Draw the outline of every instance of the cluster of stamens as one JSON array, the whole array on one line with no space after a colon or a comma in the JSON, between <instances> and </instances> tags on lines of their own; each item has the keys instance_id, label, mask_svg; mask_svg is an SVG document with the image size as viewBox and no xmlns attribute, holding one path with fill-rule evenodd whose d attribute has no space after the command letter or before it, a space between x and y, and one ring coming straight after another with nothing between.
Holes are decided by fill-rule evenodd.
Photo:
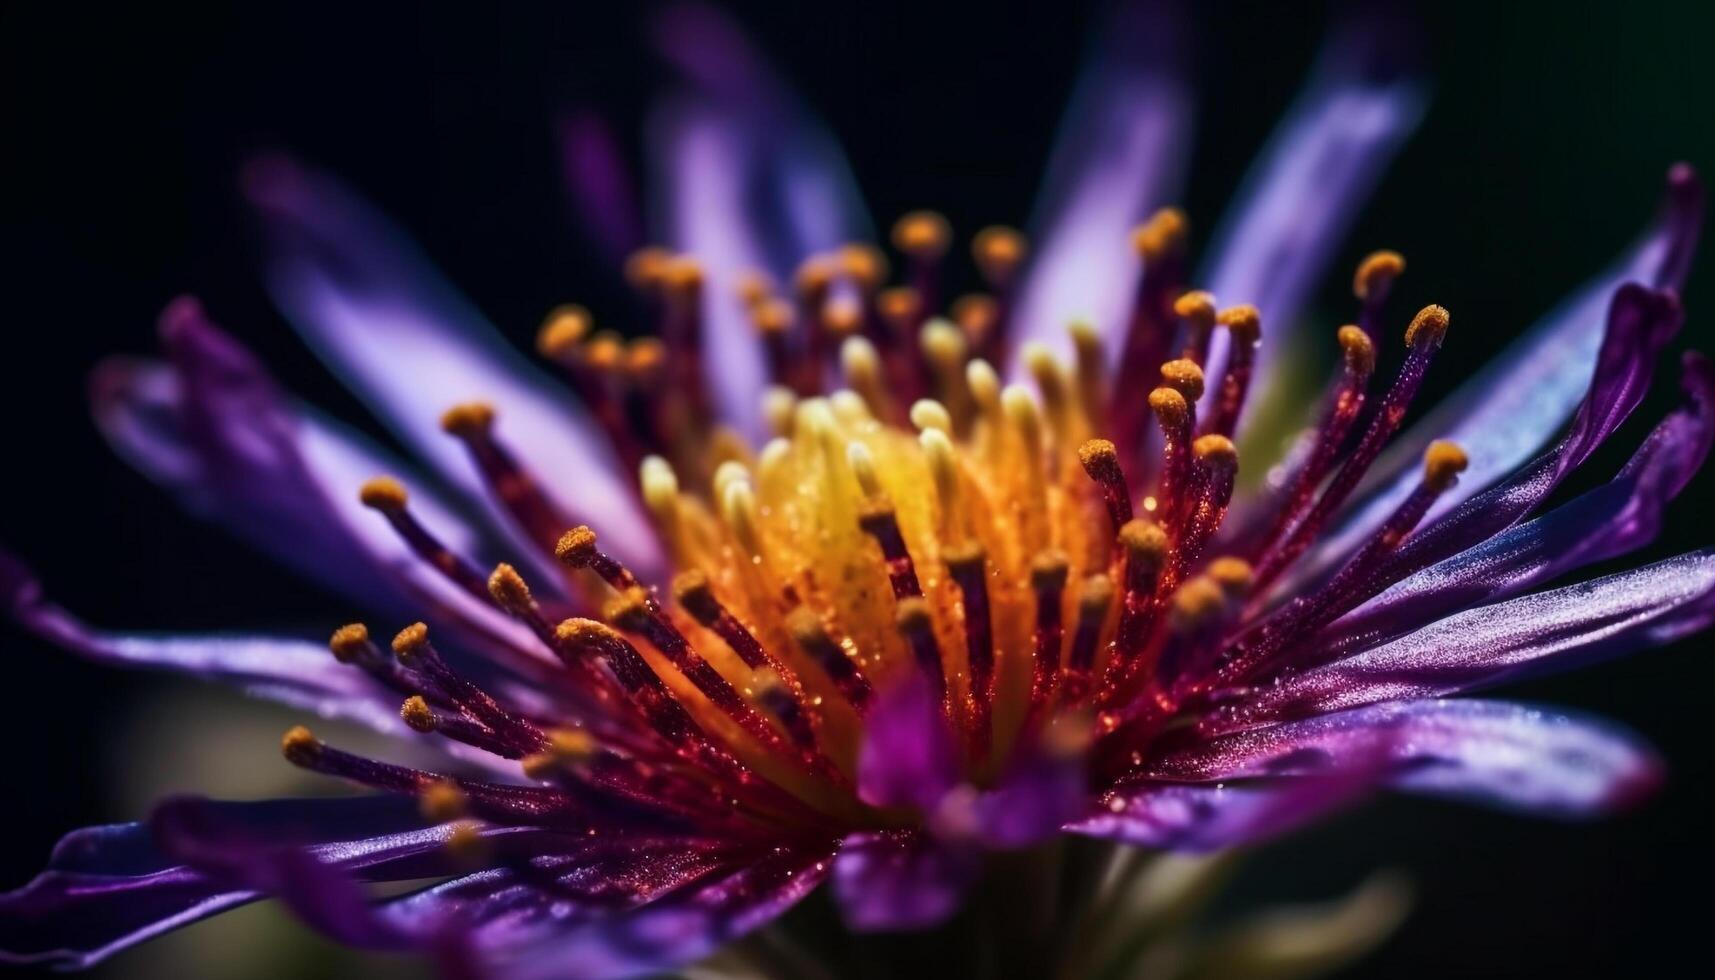
<instances>
[{"instance_id":1,"label":"cluster of stamens","mask_svg":"<svg viewBox=\"0 0 1715 980\"><path fill-rule=\"evenodd\" d=\"M1226 521L1240 465L1234 442L1250 388L1264 314L1185 287L1187 221L1169 208L1139 227L1133 243L1142 262L1131 312L1113 357L1090 324L1072 324L1069 362L1038 343L1011 349L1012 289L1028 253L1021 233L993 227L974 236L973 259L987 290L944 303L951 230L933 213L908 214L893 230L904 282L893 286L881 251L859 244L805 260L785 290L760 273L737 286L763 347L772 381L763 402L772 438L758 449L712 423L703 375L703 272L693 259L647 248L626 269L658 324L657 335L627 342L570 305L551 312L537 339L639 477L638 491L676 576L645 583L556 505L503 438L503 421L488 405L456 405L444 418L519 529L554 555L565 579L540 600L513 564L486 571L451 550L411 512L404 487L383 477L362 494L423 560L466 592L527 626L537 648L493 650L490 669L455 669L415 623L382 650L359 624L334 633L334 655L400 693L409 727L518 763L526 784L449 777L350 756L294 728L284 747L293 763L421 798L431 819L557 827L587 834L636 820L813 833L857 826L912 826L918 816L866 805L854 787L866 721L880 699L909 682L928 684L971 784L992 784L1025 747L1085 753L1093 786L1141 763L1154 740L1209 713L1222 694L1262 680L1276 662L1361 600L1365 576L1393 553L1466 464L1454 445L1431 446L1420 485L1367 543L1299 599L1280 591L1397 429L1449 324L1446 310L1430 305L1411 319L1396 380L1378 398L1370 393L1384 303L1404 261L1388 251L1365 258L1354 281L1359 316L1336 333L1343 356L1302 439L1238 527ZM995 365L1016 361L1032 385L1005 384ZM1215 337L1226 333L1224 364L1211 364Z\"/></svg>"}]
</instances>

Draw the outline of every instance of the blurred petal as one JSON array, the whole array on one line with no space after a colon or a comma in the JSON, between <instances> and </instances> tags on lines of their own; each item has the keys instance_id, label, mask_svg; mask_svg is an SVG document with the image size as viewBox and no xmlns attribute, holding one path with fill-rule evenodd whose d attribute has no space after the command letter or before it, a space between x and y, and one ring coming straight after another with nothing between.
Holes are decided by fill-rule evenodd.
<instances>
[{"instance_id":1,"label":"blurred petal","mask_svg":"<svg viewBox=\"0 0 1715 980\"><path fill-rule=\"evenodd\" d=\"M1660 762L1634 736L1602 723L1556 715L1525 705L1471 700L1431 700L1380 704L1222 737L1166 754L1148 765L1148 775L1159 780L1217 782L1253 778L1338 774L1369 752L1381 751L1387 761L1387 784L1415 792L1461 798L1548 816L1573 817L1592 815L1633 803L1660 782Z\"/></svg>"},{"instance_id":2,"label":"blurred petal","mask_svg":"<svg viewBox=\"0 0 1715 980\"><path fill-rule=\"evenodd\" d=\"M1536 454L1567 421L1603 370L1597 355L1604 345L1614 294L1626 282L1642 283L1657 289L1680 290L1699 235L1703 196L1697 178L1683 165L1672 170L1660 216L1628 252L1526 332L1391 445L1364 484L1377 490L1331 540L1334 552L1343 553L1373 530L1417 484L1420 457L1430 441L1444 438L1465 448L1471 463L1454 488L1439 497L1426 522L1493 484Z\"/></svg>"},{"instance_id":3,"label":"blurred petal","mask_svg":"<svg viewBox=\"0 0 1715 980\"><path fill-rule=\"evenodd\" d=\"M1665 644L1708 626L1715 617L1715 550L1705 550L1587 582L1459 613L1380 647L1315 668L1286 675L1222 721L1235 725L1253 725L1386 701L1446 696L1553 670L1563 670Z\"/></svg>"},{"instance_id":4,"label":"blurred petal","mask_svg":"<svg viewBox=\"0 0 1715 980\"><path fill-rule=\"evenodd\" d=\"M398 714L399 694L382 689L358 669L339 663L324 645L286 637L254 635L150 635L96 630L46 598L30 570L0 550L0 600L17 623L45 641L101 664L168 671L232 686L248 694L312 711L324 717L354 720L387 734L408 734Z\"/></svg>"},{"instance_id":5,"label":"blurred petal","mask_svg":"<svg viewBox=\"0 0 1715 980\"><path fill-rule=\"evenodd\" d=\"M1411 56L1403 43L1413 32L1378 15L1342 26L1328 42L1308 83L1241 186L1236 202L1217 230L1203 282L1223 304L1248 303L1257 306L1265 323L1251 396L1254 403L1267 394L1282 351L1292 348L1308 294L1321 282L1336 248L1390 159L1413 130L1423 113L1427 94L1420 81L1406 73ZM1219 378L1228 338L1218 331L1209 357L1209 376Z\"/></svg>"},{"instance_id":6,"label":"blurred petal","mask_svg":"<svg viewBox=\"0 0 1715 980\"><path fill-rule=\"evenodd\" d=\"M1616 479L1532 521L1517 525L1472 548L1444 560L1401 581L1335 625L1322 647L1347 651L1366 637L1385 638L1458 611L1518 594L1565 573L1642 547L1657 536L1667 504L1683 489L1707 458L1715 430L1715 372L1701 355L1687 353L1684 386L1688 403L1658 425Z\"/></svg>"},{"instance_id":7,"label":"blurred petal","mask_svg":"<svg viewBox=\"0 0 1715 980\"><path fill-rule=\"evenodd\" d=\"M932 812L958 779L959 765L952 737L942 713L927 684L920 676L913 675L908 681L885 693L867 718L858 763L858 794L864 802L877 807L909 807L924 812Z\"/></svg>"},{"instance_id":8,"label":"blurred petal","mask_svg":"<svg viewBox=\"0 0 1715 980\"><path fill-rule=\"evenodd\" d=\"M579 228L617 270L629 254L645 244L642 219L634 180L609 124L597 113L587 110L571 113L560 121L558 133L563 175Z\"/></svg>"},{"instance_id":9,"label":"blurred petal","mask_svg":"<svg viewBox=\"0 0 1715 980\"><path fill-rule=\"evenodd\" d=\"M1011 764L992 789L980 793L974 804L977 833L986 845L999 848L1025 847L1056 836L1063 826L1083 816L1089 805L1086 762L1083 755L1040 745L1015 748Z\"/></svg>"},{"instance_id":10,"label":"blurred petal","mask_svg":"<svg viewBox=\"0 0 1715 980\"><path fill-rule=\"evenodd\" d=\"M1186 42L1177 7L1168 3L1134 2L1124 4L1100 30L1063 119L1031 222L1034 257L1021 285L1014 321L1015 349L1030 340L1065 346L1067 324L1083 318L1110 336L1124 327L1138 272L1138 259L1129 244L1131 228L1179 194L1192 142L1192 95L1182 74ZM1118 356L1122 345L1113 339L1105 346L1111 359Z\"/></svg>"},{"instance_id":11,"label":"blurred petal","mask_svg":"<svg viewBox=\"0 0 1715 980\"><path fill-rule=\"evenodd\" d=\"M123 949L183 925L257 898L256 890L236 881L218 881L184 865L180 856L159 845L150 824L134 823L82 829L69 834L57 845L46 870L24 888L0 896L0 962L48 964L61 968L85 968ZM425 830L412 802L392 798L360 797L339 799L225 803L198 801L230 826L239 826L259 837L297 841L320 859L375 880L434 873L412 859L425 852L440 852L445 831Z\"/></svg>"},{"instance_id":12,"label":"blurred petal","mask_svg":"<svg viewBox=\"0 0 1715 980\"><path fill-rule=\"evenodd\" d=\"M609 548L644 574L658 567L658 545L610 448L582 406L514 351L468 302L444 283L425 257L385 218L335 179L282 157L255 159L245 172L244 190L262 220L270 250L268 282L277 303L318 354L404 442L489 511L503 527L508 525L459 443L441 431L439 420L445 409L462 402L487 401L498 408L498 429L567 515L600 529Z\"/></svg>"},{"instance_id":13,"label":"blurred petal","mask_svg":"<svg viewBox=\"0 0 1715 980\"><path fill-rule=\"evenodd\" d=\"M868 932L929 929L946 921L958 911L966 890L981 869L978 851L946 844L914 831L853 833L846 838L834 862L833 889L846 927L855 932Z\"/></svg>"},{"instance_id":14,"label":"blurred petal","mask_svg":"<svg viewBox=\"0 0 1715 980\"><path fill-rule=\"evenodd\" d=\"M712 876L638 910L571 927L544 941L493 949L488 965L495 975L514 980L591 980L659 974L702 957L779 917L822 882L830 864L831 848L803 850L780 848L742 869Z\"/></svg>"},{"instance_id":15,"label":"blurred petal","mask_svg":"<svg viewBox=\"0 0 1715 980\"><path fill-rule=\"evenodd\" d=\"M723 13L703 4L681 3L668 7L657 19L653 36L657 50L680 74L682 85L651 118L649 144L661 211L655 230L672 248L694 255L703 266L708 287L703 292L708 377L720 416L754 439L764 432L759 393L766 384L762 351L736 290L741 273L760 268L785 282L799 261L811 254L870 237L861 201L837 144L790 94L735 23Z\"/></svg>"}]
</instances>

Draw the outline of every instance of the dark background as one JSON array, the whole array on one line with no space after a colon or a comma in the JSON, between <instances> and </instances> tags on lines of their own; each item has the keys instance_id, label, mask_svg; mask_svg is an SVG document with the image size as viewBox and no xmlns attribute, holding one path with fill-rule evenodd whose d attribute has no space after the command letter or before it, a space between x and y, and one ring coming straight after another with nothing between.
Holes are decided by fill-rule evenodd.
<instances>
[{"instance_id":1,"label":"dark background","mask_svg":"<svg viewBox=\"0 0 1715 980\"><path fill-rule=\"evenodd\" d=\"M266 303L232 187L235 165L256 148L282 145L347 176L400 219L495 322L524 343L545 309L566 299L611 302L614 287L582 250L561 197L548 125L555 108L576 97L626 120L641 114L656 76L628 5L439 4L404 8L279 4L173 11L42 3L0 9L0 418L7 420L0 491L0 540L35 563L57 597L99 624L144 628L307 627L319 632L345 615L338 602L243 551L223 532L194 521L108 453L86 418L82 379L104 352L149 350L155 313L177 292L192 291L303 396L352 420L368 421ZM1437 84L1431 112L1360 219L1321 297L1325 323L1346 317L1347 264L1374 246L1400 248L1411 260L1402 307L1434 299L1455 311L1455 332L1435 369L1428 396L1444 390L1620 249L1649 214L1667 164L1681 158L1715 171L1715 60L1706 55L1715 20L1706 4L1474 4L1436 4L1419 12ZM1388 800L1268 850L1242 882L1249 896L1330 896L1379 865L1406 867L1420 883L1420 908L1395 941L1353 976L1655 973L1704 952L1710 860L1709 642L1706 637L1509 693L1623 718L1659 744L1674 773L1668 789L1640 812L1595 825L1547 823L1415 800ZM879 221L919 205L943 208L958 229L1024 220L1092 18L1080 5L738 4L737 11L838 133ZM0 889L23 883L63 830L130 815L137 721L179 684L88 667L0 624L0 744L6 747ZM1303 76L1329 14L1323 7L1241 2L1204 10L1194 48L1200 100L1189 213L1206 230ZM1651 558L1715 542L1694 500L1712 487L1706 475L1686 494ZM1692 274L1686 342L1709 347L1712 264L1704 257ZM1635 423L1590 470L1605 476L1642 433ZM1639 418L1652 420L1672 404L1670 372ZM279 766L271 734L257 739L254 766ZM193 789L169 764L158 786ZM106 974L133 975L124 956Z\"/></svg>"}]
</instances>

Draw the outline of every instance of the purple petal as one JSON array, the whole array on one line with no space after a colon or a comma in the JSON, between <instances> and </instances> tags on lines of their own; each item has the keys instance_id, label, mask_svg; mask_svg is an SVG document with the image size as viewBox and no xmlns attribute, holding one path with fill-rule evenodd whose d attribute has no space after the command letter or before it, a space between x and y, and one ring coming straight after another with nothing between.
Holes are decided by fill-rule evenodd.
<instances>
[{"instance_id":1,"label":"purple petal","mask_svg":"<svg viewBox=\"0 0 1715 980\"><path fill-rule=\"evenodd\" d=\"M1598 356L1610 327L1608 317L1616 290L1629 281L1675 291L1681 287L1700 231L1703 194L1691 168L1681 165L1672 170L1660 216L1628 252L1530 329L1408 431L1398 437L1365 483L1379 488L1330 541L1331 551L1343 554L1377 528L1417 483L1420 457L1430 440L1449 439L1464 447L1471 462L1455 487L1439 499L1426 520L1431 520L1494 483L1537 453L1567 420L1604 369Z\"/></svg>"},{"instance_id":2,"label":"purple petal","mask_svg":"<svg viewBox=\"0 0 1715 980\"><path fill-rule=\"evenodd\" d=\"M250 353L208 321L195 300L187 297L172 302L161 317L161 335L170 363L109 360L92 377L91 396L96 422L115 449L140 470L182 499L189 509L218 522L307 577L381 610L417 615L429 605L491 633L528 643L528 633L456 588L412 554L384 520L360 504L359 487L378 474L396 474L412 488L412 508L455 552L477 554L481 541L426 480L361 437L285 397Z\"/></svg>"},{"instance_id":3,"label":"purple petal","mask_svg":"<svg viewBox=\"0 0 1715 980\"><path fill-rule=\"evenodd\" d=\"M245 172L244 190L262 220L271 250L267 281L276 300L315 351L406 444L506 524L459 442L442 432L438 421L446 409L460 402L488 401L499 409L498 429L565 513L600 529L608 545L642 575L658 568L659 548L611 449L586 411L511 347L438 273L398 229L337 180L280 156L254 160Z\"/></svg>"},{"instance_id":4,"label":"purple petal","mask_svg":"<svg viewBox=\"0 0 1715 980\"><path fill-rule=\"evenodd\" d=\"M496 949L489 958L489 969L509 980L590 980L658 974L701 958L732 941L775 920L821 883L831 863L831 847L821 846L801 850L781 847L741 869L717 875L632 912L572 927L547 940Z\"/></svg>"},{"instance_id":5,"label":"purple petal","mask_svg":"<svg viewBox=\"0 0 1715 980\"><path fill-rule=\"evenodd\" d=\"M0 896L0 961L83 968L147 939L259 897L255 890L233 881L219 881L185 866L178 856L160 847L149 824L132 823L82 829L66 836L55 849L47 869L25 887ZM309 844L311 853L371 880L414 877L437 872L417 859L421 854L441 852L445 831L423 830L412 802L391 798L361 797L340 799L199 804L216 811L227 824L245 827L254 835Z\"/></svg>"},{"instance_id":6,"label":"purple petal","mask_svg":"<svg viewBox=\"0 0 1715 980\"><path fill-rule=\"evenodd\" d=\"M1138 272L1137 260L1127 244L1132 227L1179 193L1191 144L1192 98L1181 64L1186 46L1181 23L1170 5L1153 3L1126 3L1096 36L1096 50L1087 63L1064 117L1031 222L1034 256L1021 284L1013 324L1018 345L1034 340L1064 346L1067 324L1082 317L1109 336L1124 327ZM1109 356L1118 357L1120 343L1107 344Z\"/></svg>"},{"instance_id":7,"label":"purple petal","mask_svg":"<svg viewBox=\"0 0 1715 980\"><path fill-rule=\"evenodd\" d=\"M1314 669L1287 675L1234 712L1230 724L1255 724L1393 700L1439 697L1497 684L1553 669L1564 669L1661 645L1706 627L1715 617L1715 551L1701 551L1584 583L1465 611L1379 647Z\"/></svg>"},{"instance_id":8,"label":"purple petal","mask_svg":"<svg viewBox=\"0 0 1715 980\"><path fill-rule=\"evenodd\" d=\"M958 758L952 736L938 704L925 680L916 675L883 695L867 719L858 761L858 794L864 802L877 807L910 807L926 813L933 811L958 779Z\"/></svg>"},{"instance_id":9,"label":"purple petal","mask_svg":"<svg viewBox=\"0 0 1715 980\"><path fill-rule=\"evenodd\" d=\"M999 848L1027 847L1055 836L1063 827L1087 812L1089 795L1086 761L1082 753L1062 751L1055 747L1038 745L1014 749L1013 761L994 787L978 795L974 803L976 832L987 846Z\"/></svg>"},{"instance_id":10,"label":"purple petal","mask_svg":"<svg viewBox=\"0 0 1715 980\"><path fill-rule=\"evenodd\" d=\"M588 110L571 113L560 121L558 134L564 180L581 230L617 270L628 256L644 244L643 225L634 181L609 124L598 114Z\"/></svg>"},{"instance_id":11,"label":"purple petal","mask_svg":"<svg viewBox=\"0 0 1715 980\"><path fill-rule=\"evenodd\" d=\"M1683 381L1688 403L1658 425L1616 479L1532 521L1517 525L1472 548L1437 563L1397 583L1334 626L1323 647L1348 650L1366 637L1385 638L1461 610L1516 595L1573 570L1640 548L1657 537L1667 505L1701 467L1715 438L1715 372L1701 355L1688 353Z\"/></svg>"},{"instance_id":12,"label":"purple petal","mask_svg":"<svg viewBox=\"0 0 1715 980\"><path fill-rule=\"evenodd\" d=\"M1067 827L1068 831L1142 847L1182 851L1208 851L1256 843L1289 833L1348 805L1373 786L1373 780L1360 771L1320 778L1306 778L1231 785L1172 784L1148 782L1112 790L1101 797L1095 814Z\"/></svg>"},{"instance_id":13,"label":"purple petal","mask_svg":"<svg viewBox=\"0 0 1715 980\"><path fill-rule=\"evenodd\" d=\"M1600 722L1568 718L1523 705L1485 701L1449 700L1390 702L1221 737L1167 754L1149 764L1148 777L1175 782L1225 782L1229 780L1334 774L1380 750L1388 761L1387 783L1408 791L1462 798L1517 810L1564 817L1591 815L1635 802L1659 783L1660 761L1633 736Z\"/></svg>"},{"instance_id":14,"label":"purple petal","mask_svg":"<svg viewBox=\"0 0 1715 980\"><path fill-rule=\"evenodd\" d=\"M657 49L682 75L683 88L661 106L651 121L649 142L662 211L655 230L674 248L695 255L705 270L704 313L710 387L722 417L750 436L764 431L758 394L765 382L762 352L736 290L740 274L755 268L786 280L798 262L810 254L869 237L861 202L839 148L787 91L735 23L712 7L684 2L668 8L656 21L654 38Z\"/></svg>"},{"instance_id":15,"label":"purple petal","mask_svg":"<svg viewBox=\"0 0 1715 980\"><path fill-rule=\"evenodd\" d=\"M291 638L250 635L149 635L95 630L45 597L34 575L13 557L0 550L0 601L9 615L40 639L102 664L170 671L236 687L245 693L312 711L325 717L355 720L384 733L404 734L408 732L398 715L399 694L382 690L361 671L335 661L324 645Z\"/></svg>"},{"instance_id":16,"label":"purple petal","mask_svg":"<svg viewBox=\"0 0 1715 980\"><path fill-rule=\"evenodd\" d=\"M1326 46L1311 79L1244 182L1235 207L1218 226L1204 283L1223 304L1251 303L1261 311L1266 328L1259 348L1252 401L1266 396L1282 351L1292 348L1307 296L1320 282L1333 253L1386 165L1422 117L1427 95L1419 80L1401 75L1406 53L1398 49L1405 30L1379 20L1348 24ZM1228 338L1218 332L1210 356L1210 377L1219 377Z\"/></svg>"},{"instance_id":17,"label":"purple petal","mask_svg":"<svg viewBox=\"0 0 1715 980\"><path fill-rule=\"evenodd\" d=\"M928 929L946 922L959 910L965 892L980 871L980 853L967 847L946 844L914 831L858 832L847 836L834 862L833 889L846 927L855 932L868 932Z\"/></svg>"}]
</instances>

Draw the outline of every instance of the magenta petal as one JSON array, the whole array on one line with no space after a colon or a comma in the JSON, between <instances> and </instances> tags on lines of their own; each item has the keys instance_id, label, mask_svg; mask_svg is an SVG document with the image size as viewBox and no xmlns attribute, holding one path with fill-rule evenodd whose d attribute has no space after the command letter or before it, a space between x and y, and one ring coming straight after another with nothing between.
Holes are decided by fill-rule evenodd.
<instances>
[{"instance_id":1,"label":"magenta petal","mask_svg":"<svg viewBox=\"0 0 1715 980\"><path fill-rule=\"evenodd\" d=\"M1410 791L1465 799L1548 816L1573 817L1592 815L1634 802L1660 781L1660 761L1633 736L1603 723L1566 717L1525 705L1471 700L1433 700L1384 703L1221 737L1169 753L1149 763L1147 776L1166 782L1211 782L1295 776L1330 776L1381 752L1388 764L1387 784Z\"/></svg>"},{"instance_id":2,"label":"magenta petal","mask_svg":"<svg viewBox=\"0 0 1715 980\"><path fill-rule=\"evenodd\" d=\"M1707 627L1715 617L1715 550L1705 550L1587 582L1462 612L1384 645L1322 666L1290 674L1263 689L1253 701L1234 709L1228 723L1250 725L1344 709L1383 701L1446 696L1554 669L1564 669L1661 645Z\"/></svg>"},{"instance_id":3,"label":"magenta petal","mask_svg":"<svg viewBox=\"0 0 1715 980\"><path fill-rule=\"evenodd\" d=\"M1659 216L1630 250L1532 327L1409 430L1398 437L1374 469L1365 486L1380 487L1331 539L1333 552L1344 553L1374 530L1417 483L1421 454L1432 439L1450 439L1465 448L1471 462L1456 486L1437 501L1430 519L1490 486L1539 451L1574 412L1598 371L1613 296L1624 282L1642 283L1658 289L1679 290L1699 235L1703 197L1701 186L1688 166L1673 169Z\"/></svg>"},{"instance_id":4,"label":"magenta petal","mask_svg":"<svg viewBox=\"0 0 1715 980\"><path fill-rule=\"evenodd\" d=\"M683 3L666 8L655 24L655 47L679 73L684 84L651 118L649 146L661 212L655 229L672 247L695 256L703 266L708 285L703 294L709 384L721 416L755 438L764 432L759 393L766 379L761 348L736 290L740 274L760 269L785 282L800 259L870 235L859 195L837 144L790 94L734 22L724 14L703 4Z\"/></svg>"},{"instance_id":5,"label":"magenta petal","mask_svg":"<svg viewBox=\"0 0 1715 980\"><path fill-rule=\"evenodd\" d=\"M1707 458L1715 432L1715 372L1704 357L1693 352L1685 355L1686 404L1659 424L1616 478L1537 519L1516 526L1402 580L1338 623L1316 644L1326 649L1350 650L1367 639L1385 639L1461 610L1516 595L1575 569L1628 552L1655 540L1668 503L1683 489Z\"/></svg>"},{"instance_id":6,"label":"magenta petal","mask_svg":"<svg viewBox=\"0 0 1715 980\"><path fill-rule=\"evenodd\" d=\"M660 557L656 540L610 447L585 409L507 344L470 304L442 281L427 259L384 217L334 178L279 156L254 160L245 172L244 190L262 220L270 250L268 282L276 301L318 354L407 445L506 524L460 444L440 430L440 416L452 405L472 401L492 402L498 412L497 429L568 515L599 528L608 547L643 573L655 571Z\"/></svg>"},{"instance_id":7,"label":"magenta petal","mask_svg":"<svg viewBox=\"0 0 1715 980\"><path fill-rule=\"evenodd\" d=\"M1011 765L992 788L978 795L974 804L977 833L985 844L999 848L1026 847L1051 838L1087 811L1090 797L1086 761L1081 754L1049 751L1039 746L1016 748Z\"/></svg>"},{"instance_id":8,"label":"magenta petal","mask_svg":"<svg viewBox=\"0 0 1715 980\"><path fill-rule=\"evenodd\" d=\"M928 685L919 675L883 694L867 719L858 761L858 794L864 802L877 807L909 807L925 813L932 812L958 779L959 765L951 731Z\"/></svg>"},{"instance_id":9,"label":"magenta petal","mask_svg":"<svg viewBox=\"0 0 1715 980\"><path fill-rule=\"evenodd\" d=\"M1312 77L1245 180L1234 206L1217 229L1203 283L1223 304L1250 303L1260 309L1265 327L1257 362L1252 402L1267 394L1282 352L1293 347L1309 292L1320 283L1336 247L1386 165L1418 123L1427 101L1423 84L1401 74L1404 53L1396 50L1406 29L1379 21L1349 24L1328 42ZM1220 377L1227 337L1218 332L1210 356L1210 377Z\"/></svg>"},{"instance_id":10,"label":"magenta petal","mask_svg":"<svg viewBox=\"0 0 1715 980\"><path fill-rule=\"evenodd\" d=\"M833 889L846 927L855 932L897 931L927 929L943 923L957 913L965 893L980 871L979 853L967 847L946 844L914 831L853 833L846 838L834 862Z\"/></svg>"},{"instance_id":11,"label":"magenta petal","mask_svg":"<svg viewBox=\"0 0 1715 980\"><path fill-rule=\"evenodd\" d=\"M701 958L781 916L822 882L831 864L831 846L821 845L804 849L778 848L744 867L715 874L634 911L571 926L542 941L494 948L484 959L493 976L515 980L599 980L660 974Z\"/></svg>"},{"instance_id":12,"label":"magenta petal","mask_svg":"<svg viewBox=\"0 0 1715 980\"><path fill-rule=\"evenodd\" d=\"M1137 259L1127 244L1132 227L1179 193L1191 144L1192 98L1181 64L1186 46L1179 20L1167 4L1127 3L1103 27L1063 119L1031 222L1034 257L1020 285L1012 332L1018 343L1037 341L1064 346L1068 323L1083 318L1111 337L1125 325L1138 271ZM1106 344L1109 357L1118 357L1121 346L1117 341Z\"/></svg>"},{"instance_id":13,"label":"magenta petal","mask_svg":"<svg viewBox=\"0 0 1715 980\"><path fill-rule=\"evenodd\" d=\"M63 968L85 968L137 943L259 897L256 891L240 882L219 880L185 866L178 856L159 846L149 824L133 823L75 830L57 845L46 870L24 888L0 896L0 962L48 964ZM412 802L390 798L360 798L232 803L197 802L228 824L245 827L253 834L298 841L325 860L372 880L423 876L443 869L444 832L423 831ZM436 857L439 867L414 860L425 853Z\"/></svg>"}]
</instances>

